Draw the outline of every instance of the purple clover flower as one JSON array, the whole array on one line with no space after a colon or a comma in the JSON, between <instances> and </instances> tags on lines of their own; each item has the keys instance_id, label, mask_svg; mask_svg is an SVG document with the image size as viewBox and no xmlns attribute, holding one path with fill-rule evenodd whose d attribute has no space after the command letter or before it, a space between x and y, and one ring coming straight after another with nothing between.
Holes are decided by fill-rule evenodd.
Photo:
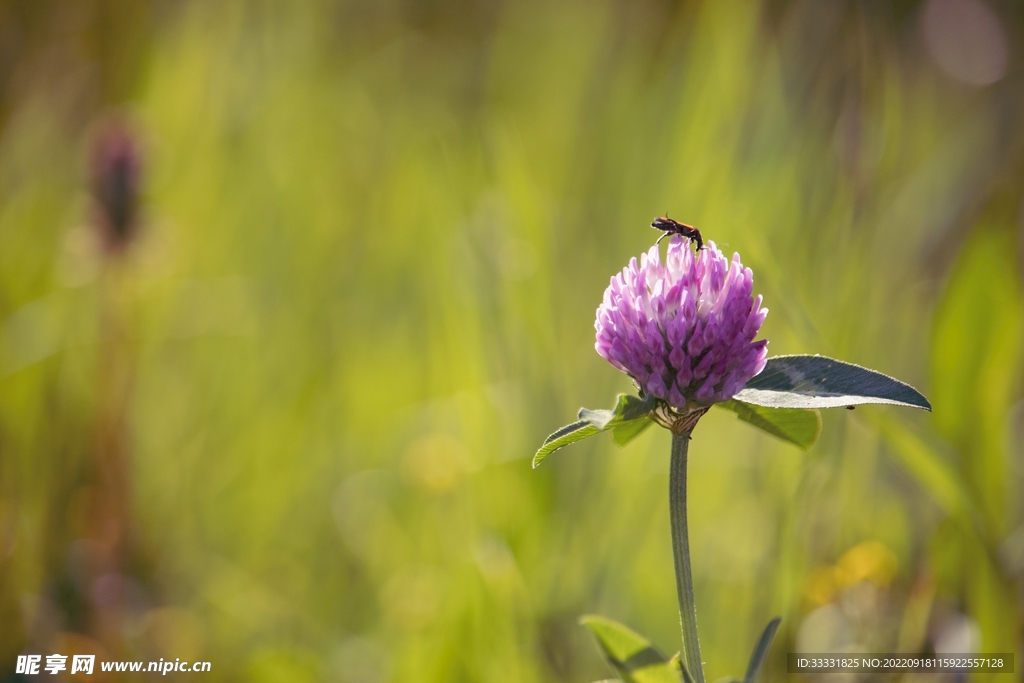
<instances>
[{"instance_id":1,"label":"purple clover flower","mask_svg":"<svg viewBox=\"0 0 1024 683\"><path fill-rule=\"evenodd\" d=\"M597 310L595 349L604 359L636 380L641 390L664 401L674 409L684 412L730 399L766 366L767 340L753 341L769 311L761 307L762 296L752 297L753 271L742 266L738 253L729 261L711 240L695 257L687 241L677 236L670 241L663 264L656 244L639 261L635 258L612 279Z\"/></svg>"}]
</instances>

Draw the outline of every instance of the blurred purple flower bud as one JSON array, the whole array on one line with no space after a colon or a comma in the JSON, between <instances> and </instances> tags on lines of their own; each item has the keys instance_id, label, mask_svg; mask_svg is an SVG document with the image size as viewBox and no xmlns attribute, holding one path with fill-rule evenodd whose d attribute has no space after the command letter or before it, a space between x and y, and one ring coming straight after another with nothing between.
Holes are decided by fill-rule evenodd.
<instances>
[{"instance_id":1,"label":"blurred purple flower bud","mask_svg":"<svg viewBox=\"0 0 1024 683\"><path fill-rule=\"evenodd\" d=\"M139 145L131 130L124 123L113 123L101 130L94 142L90 164L91 187L95 202L96 221L108 248L117 249L128 244L137 230L139 197L141 182L142 165Z\"/></svg>"},{"instance_id":2,"label":"blurred purple flower bud","mask_svg":"<svg viewBox=\"0 0 1024 683\"><path fill-rule=\"evenodd\" d=\"M691 411L729 399L743 388L747 381L762 371L766 362L767 340L754 341L768 310L761 307L762 297L752 297L753 271L742 266L738 253L729 261L711 240L695 257L687 241L677 236L670 241L663 264L657 244L641 257L639 266L635 258L612 279L597 310L595 348L602 357L633 378L644 391L666 401L674 410Z\"/></svg>"}]
</instances>

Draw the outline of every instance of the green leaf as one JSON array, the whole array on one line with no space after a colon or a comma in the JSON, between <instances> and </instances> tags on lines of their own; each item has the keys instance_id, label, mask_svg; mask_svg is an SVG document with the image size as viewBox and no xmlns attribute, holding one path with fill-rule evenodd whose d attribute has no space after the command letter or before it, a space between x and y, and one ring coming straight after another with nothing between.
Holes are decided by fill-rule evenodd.
<instances>
[{"instance_id":1,"label":"green leaf","mask_svg":"<svg viewBox=\"0 0 1024 683\"><path fill-rule=\"evenodd\" d=\"M770 408L832 408L874 403L898 405L931 410L929 401L914 388L889 376L852 364L820 356L794 355L770 358L762 372L748 382L744 389L734 396L734 400Z\"/></svg>"},{"instance_id":2,"label":"green leaf","mask_svg":"<svg viewBox=\"0 0 1024 683\"><path fill-rule=\"evenodd\" d=\"M680 683L679 675L667 658L646 639L620 623L604 617L593 615L584 615L579 621L595 635L602 650L609 662L622 678L625 683Z\"/></svg>"},{"instance_id":3,"label":"green leaf","mask_svg":"<svg viewBox=\"0 0 1024 683\"><path fill-rule=\"evenodd\" d=\"M615 408L611 410L591 410L583 408L579 411L578 418L589 422L602 431L632 421L646 419L648 414L656 407L656 398L649 395L643 399L636 396L625 394L618 394Z\"/></svg>"},{"instance_id":4,"label":"green leaf","mask_svg":"<svg viewBox=\"0 0 1024 683\"><path fill-rule=\"evenodd\" d=\"M561 448L591 436L602 431L586 420L580 420L558 430L547 437L533 458L532 465L535 468L551 453Z\"/></svg>"},{"instance_id":5,"label":"green leaf","mask_svg":"<svg viewBox=\"0 0 1024 683\"><path fill-rule=\"evenodd\" d=\"M781 621L781 617L776 617L768 624L763 632L755 649L751 656L745 678L743 683L757 683L770 647Z\"/></svg>"},{"instance_id":6,"label":"green leaf","mask_svg":"<svg viewBox=\"0 0 1024 683\"><path fill-rule=\"evenodd\" d=\"M818 410L789 408L768 408L758 405L731 400L717 404L722 407L735 412L740 419L804 450L808 449L816 442L821 430L821 418Z\"/></svg>"},{"instance_id":7,"label":"green leaf","mask_svg":"<svg viewBox=\"0 0 1024 683\"><path fill-rule=\"evenodd\" d=\"M623 423L613 428L613 438L618 445L623 446L636 437L654 423L651 419L645 417Z\"/></svg>"},{"instance_id":8,"label":"green leaf","mask_svg":"<svg viewBox=\"0 0 1024 683\"><path fill-rule=\"evenodd\" d=\"M532 465L535 468L551 453L565 446L611 428L617 444L623 445L637 436L652 422L648 415L654 408L656 399L651 395L643 399L632 395L620 394L617 398L616 407L611 410L593 410L581 408L578 415L579 420L556 431L547 438L533 458Z\"/></svg>"}]
</instances>

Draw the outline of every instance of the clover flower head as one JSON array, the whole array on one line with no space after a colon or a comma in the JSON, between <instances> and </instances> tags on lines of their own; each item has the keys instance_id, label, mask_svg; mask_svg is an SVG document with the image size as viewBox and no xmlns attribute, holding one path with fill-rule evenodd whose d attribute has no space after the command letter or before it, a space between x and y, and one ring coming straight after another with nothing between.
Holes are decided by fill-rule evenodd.
<instances>
[{"instance_id":1,"label":"clover flower head","mask_svg":"<svg viewBox=\"0 0 1024 683\"><path fill-rule=\"evenodd\" d=\"M663 264L657 245L612 277L596 318L596 351L612 365L631 376L643 391L664 401L680 411L728 400L743 388L748 381L764 369L767 353L767 340L753 341L769 311L761 307L762 296L752 297L753 273L743 266L737 253L729 262L712 240L694 256L688 241L676 236L670 241Z\"/></svg>"}]
</instances>

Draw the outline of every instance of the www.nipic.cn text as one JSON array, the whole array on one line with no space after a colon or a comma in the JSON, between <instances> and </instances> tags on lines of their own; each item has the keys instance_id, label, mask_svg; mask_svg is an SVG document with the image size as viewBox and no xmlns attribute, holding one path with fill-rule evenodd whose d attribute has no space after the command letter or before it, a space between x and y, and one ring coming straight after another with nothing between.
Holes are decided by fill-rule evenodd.
<instances>
[{"instance_id":1,"label":"www.nipic.cn text","mask_svg":"<svg viewBox=\"0 0 1024 683\"><path fill-rule=\"evenodd\" d=\"M18 655L15 673L25 675L48 674L55 675L60 672L67 671L71 674L81 673L87 675L95 673L96 655L72 655L69 668L69 655L53 654L45 657L41 655ZM172 672L210 672L212 663L200 661L192 662L177 659L173 661L161 659L157 661L144 662L138 661L99 661L99 672L153 672L165 675Z\"/></svg>"}]
</instances>

